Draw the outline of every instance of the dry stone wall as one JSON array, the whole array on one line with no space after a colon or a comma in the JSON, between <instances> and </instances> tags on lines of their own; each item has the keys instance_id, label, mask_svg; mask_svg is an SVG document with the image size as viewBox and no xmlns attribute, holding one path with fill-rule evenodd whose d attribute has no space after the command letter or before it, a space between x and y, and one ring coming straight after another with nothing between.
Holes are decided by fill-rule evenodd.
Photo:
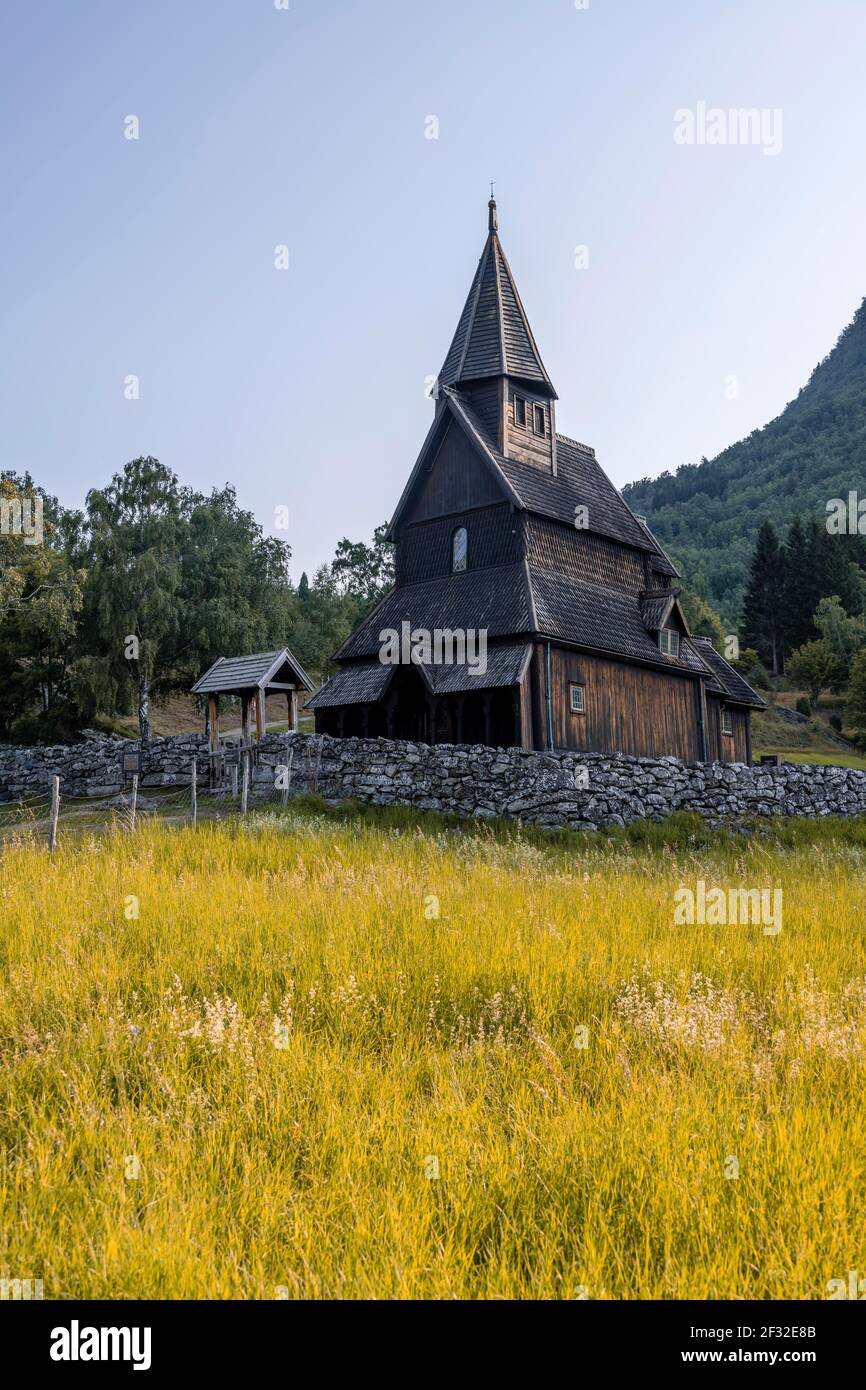
<instances>
[{"instance_id":1,"label":"dry stone wall","mask_svg":"<svg viewBox=\"0 0 866 1390\"><path fill-rule=\"evenodd\" d=\"M826 766L786 765L778 769L722 763L686 765L673 758L643 759L619 755L546 754L471 746L435 746L378 739L344 739L294 734L270 736L260 744L251 784L252 798L273 797L279 768L291 765L290 792L316 791L333 802L353 798L377 804L403 804L470 817L509 817L540 825L597 828L645 819L660 820L677 810L690 810L713 822L774 815L809 816L866 814L866 771ZM139 748L136 742L93 736L78 744L41 748L0 747L0 802L47 793L53 774L61 777L61 795L107 797L122 789L122 752ZM207 773L207 747L203 737L188 735L154 740L143 753L142 787L188 783L193 756L203 782Z\"/></svg>"}]
</instances>

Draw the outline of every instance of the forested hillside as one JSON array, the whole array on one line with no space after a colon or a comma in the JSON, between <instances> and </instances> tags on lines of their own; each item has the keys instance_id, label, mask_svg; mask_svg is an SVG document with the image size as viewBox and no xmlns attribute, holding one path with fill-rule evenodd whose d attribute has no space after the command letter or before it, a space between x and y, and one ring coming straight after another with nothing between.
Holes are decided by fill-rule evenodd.
<instances>
[{"instance_id":1,"label":"forested hillside","mask_svg":"<svg viewBox=\"0 0 866 1390\"><path fill-rule=\"evenodd\" d=\"M681 569L686 583L707 598L732 625L738 622L753 550L761 523L770 520L780 532L796 516L826 519L826 502L854 490L866 497L866 300L829 355L815 369L807 385L776 419L719 454L715 459L681 467L654 480L642 479L622 489L630 506L645 517Z\"/></svg>"}]
</instances>

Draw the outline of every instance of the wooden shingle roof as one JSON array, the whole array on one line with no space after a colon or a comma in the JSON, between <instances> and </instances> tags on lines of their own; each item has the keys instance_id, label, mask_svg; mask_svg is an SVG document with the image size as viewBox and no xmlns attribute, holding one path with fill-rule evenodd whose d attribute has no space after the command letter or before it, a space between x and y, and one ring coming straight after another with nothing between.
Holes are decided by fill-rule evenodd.
<instances>
[{"instance_id":1,"label":"wooden shingle roof","mask_svg":"<svg viewBox=\"0 0 866 1390\"><path fill-rule=\"evenodd\" d=\"M556 393L544 366L498 235L495 202L491 199L489 207L489 233L456 331L438 379L440 386L456 386L463 382L504 375L509 375L537 385L555 399Z\"/></svg>"},{"instance_id":2,"label":"wooden shingle roof","mask_svg":"<svg viewBox=\"0 0 866 1390\"><path fill-rule=\"evenodd\" d=\"M395 667L383 664L378 659L354 662L338 670L306 703L306 709L314 709L372 702L382 699L393 676Z\"/></svg>"},{"instance_id":3,"label":"wooden shingle roof","mask_svg":"<svg viewBox=\"0 0 866 1390\"><path fill-rule=\"evenodd\" d=\"M503 490L519 508L574 526L577 506L586 507L588 531L650 553L654 570L671 577L678 577L678 573L646 524L637 518L602 468L591 448L557 433L557 474L552 474L537 467L500 454L483 423L468 401L457 392L444 392L446 401L474 438L477 445L503 482ZM403 497L408 500L408 487Z\"/></svg>"},{"instance_id":4,"label":"wooden shingle roof","mask_svg":"<svg viewBox=\"0 0 866 1390\"><path fill-rule=\"evenodd\" d=\"M528 641L496 643L487 649L485 670L463 663L416 663L419 673L431 692L437 695L462 694L516 685L523 679L533 651ZM382 700L397 668L373 658L351 662L340 669L307 703L306 709L347 706Z\"/></svg>"},{"instance_id":5,"label":"wooden shingle roof","mask_svg":"<svg viewBox=\"0 0 866 1390\"><path fill-rule=\"evenodd\" d=\"M710 638L693 636L690 640L695 646L702 660L714 676L724 692L732 701L757 708L765 708L765 702L733 667L715 649Z\"/></svg>"},{"instance_id":6,"label":"wooden shingle roof","mask_svg":"<svg viewBox=\"0 0 866 1390\"><path fill-rule=\"evenodd\" d=\"M280 650L237 657L219 657L192 687L192 693L200 694L262 689L271 682L290 683L311 691L316 687L286 647Z\"/></svg>"},{"instance_id":7,"label":"wooden shingle roof","mask_svg":"<svg viewBox=\"0 0 866 1390\"><path fill-rule=\"evenodd\" d=\"M341 662L378 654L382 644L379 632L388 628L399 633L403 622L432 633L436 629L486 630L489 640L533 632L534 622L526 565L518 562L453 574L395 588L386 595L337 652L335 659Z\"/></svg>"}]
</instances>

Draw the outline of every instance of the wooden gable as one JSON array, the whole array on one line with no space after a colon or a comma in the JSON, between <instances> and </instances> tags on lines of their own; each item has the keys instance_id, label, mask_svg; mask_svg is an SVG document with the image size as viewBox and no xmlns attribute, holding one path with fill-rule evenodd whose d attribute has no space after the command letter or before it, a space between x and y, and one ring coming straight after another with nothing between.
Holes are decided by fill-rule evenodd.
<instances>
[{"instance_id":1,"label":"wooden gable","mask_svg":"<svg viewBox=\"0 0 866 1390\"><path fill-rule=\"evenodd\" d=\"M414 492L401 518L401 525L487 506L504 499L504 490L459 423L451 417L447 423L442 439L429 464L416 481Z\"/></svg>"}]
</instances>

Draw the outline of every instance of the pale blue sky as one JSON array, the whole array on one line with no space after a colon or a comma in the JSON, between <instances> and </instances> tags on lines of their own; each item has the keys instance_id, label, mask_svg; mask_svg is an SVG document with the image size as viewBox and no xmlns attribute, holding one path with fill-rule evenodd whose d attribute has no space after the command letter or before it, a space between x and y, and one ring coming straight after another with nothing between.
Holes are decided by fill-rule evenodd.
<instances>
[{"instance_id":1,"label":"pale blue sky","mask_svg":"<svg viewBox=\"0 0 866 1390\"><path fill-rule=\"evenodd\" d=\"M851 318L866 290L865 0L593 0L581 11L569 0L291 0L288 12L268 0L4 0L0 3L3 369L0 375L0 467L26 469L70 506L137 454L151 453L202 490L229 480L269 531L278 505L290 507L294 576L330 556L339 537L363 538L394 508L432 416L423 383L441 366L485 238L488 180L496 179L501 236L559 400L559 430L593 444L617 485L712 454L779 413ZM685 147L674 143L674 111L707 105L782 109L783 152L768 158L759 147ZM140 377L141 400L124 400L126 375ZM289 246L290 270L274 270L274 246ZM139 116L140 140L124 140L124 117ZM575 246L589 246L589 269L574 269ZM439 140L425 139L425 118L438 117ZM726 399L726 377L738 376L740 399Z\"/></svg>"}]
</instances>

